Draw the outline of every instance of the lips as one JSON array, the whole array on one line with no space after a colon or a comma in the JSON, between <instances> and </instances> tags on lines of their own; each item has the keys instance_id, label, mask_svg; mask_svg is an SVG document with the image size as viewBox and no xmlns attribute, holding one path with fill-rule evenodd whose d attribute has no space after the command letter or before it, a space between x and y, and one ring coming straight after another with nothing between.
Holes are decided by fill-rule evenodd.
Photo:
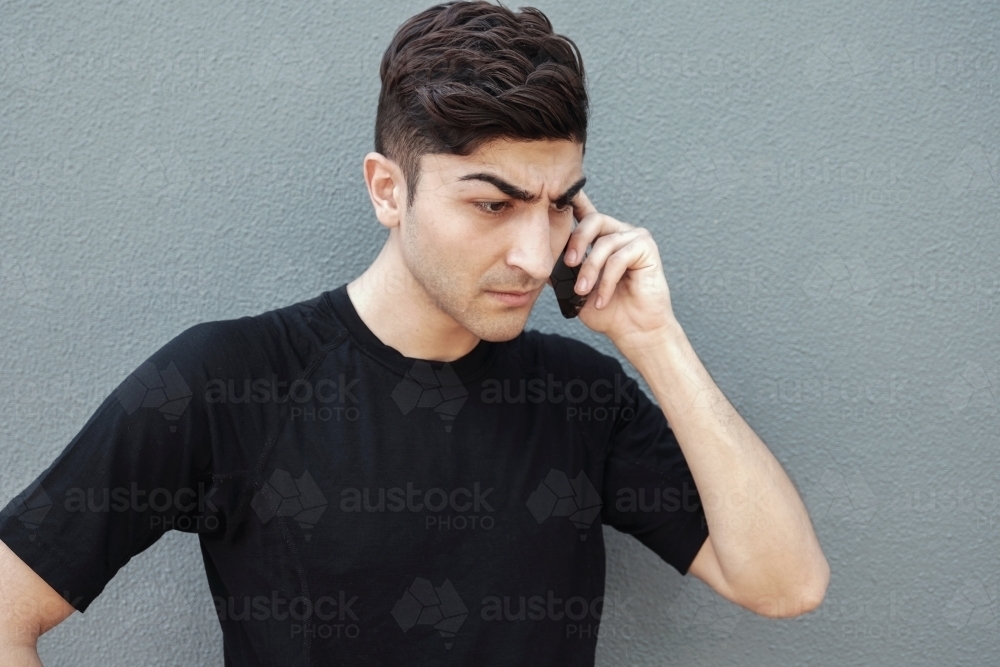
<instances>
[{"instance_id":1,"label":"lips","mask_svg":"<svg viewBox=\"0 0 1000 667\"><path fill-rule=\"evenodd\" d=\"M540 288L536 288L529 290L524 290L512 289L508 290L498 289L493 289L487 290L492 292L509 294L518 295L523 295L530 294L538 290Z\"/></svg>"},{"instance_id":2,"label":"lips","mask_svg":"<svg viewBox=\"0 0 1000 667\"><path fill-rule=\"evenodd\" d=\"M499 301L509 306L513 306L518 307L526 305L531 302L533 296L537 293L537 289L529 291L513 291L505 292L494 290L489 290L486 292Z\"/></svg>"}]
</instances>

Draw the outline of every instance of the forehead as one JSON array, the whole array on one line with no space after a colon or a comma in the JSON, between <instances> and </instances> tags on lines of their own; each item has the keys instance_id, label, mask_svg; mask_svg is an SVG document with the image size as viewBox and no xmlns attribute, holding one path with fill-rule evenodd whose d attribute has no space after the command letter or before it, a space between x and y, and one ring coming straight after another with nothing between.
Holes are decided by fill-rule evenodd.
<instances>
[{"instance_id":1,"label":"forehead","mask_svg":"<svg viewBox=\"0 0 1000 667\"><path fill-rule=\"evenodd\" d=\"M457 182L461 176L472 171L489 171L522 183L545 181L565 181L580 173L583 159L583 147L581 143L564 140L517 141L508 139L494 139L483 144L467 157L448 154L430 154L421 156L421 172L429 175L433 173L444 182Z\"/></svg>"}]
</instances>

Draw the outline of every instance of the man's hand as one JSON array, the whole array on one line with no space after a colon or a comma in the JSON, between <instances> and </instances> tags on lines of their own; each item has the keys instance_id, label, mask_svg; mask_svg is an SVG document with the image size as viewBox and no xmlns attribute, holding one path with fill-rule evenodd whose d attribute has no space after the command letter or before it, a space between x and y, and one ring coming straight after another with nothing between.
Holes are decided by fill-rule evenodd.
<instances>
[{"instance_id":1,"label":"man's hand","mask_svg":"<svg viewBox=\"0 0 1000 667\"><path fill-rule=\"evenodd\" d=\"M578 295L590 294L578 316L587 327L608 336L625 355L630 346L640 345L646 337L668 329L676 324L671 304L669 291L656 243L647 229L634 226L598 212L582 190L573 200L574 214L579 223L570 236L565 262L569 267L579 264L590 244L594 247L582 262L575 290Z\"/></svg>"}]
</instances>

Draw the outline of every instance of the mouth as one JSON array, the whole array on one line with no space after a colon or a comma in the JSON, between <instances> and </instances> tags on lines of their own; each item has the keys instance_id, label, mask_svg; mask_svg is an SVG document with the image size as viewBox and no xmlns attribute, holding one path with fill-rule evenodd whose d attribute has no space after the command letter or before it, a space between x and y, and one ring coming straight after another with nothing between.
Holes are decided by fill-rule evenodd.
<instances>
[{"instance_id":1,"label":"mouth","mask_svg":"<svg viewBox=\"0 0 1000 667\"><path fill-rule=\"evenodd\" d=\"M528 291L515 290L505 291L487 290L487 293L505 305L514 306L521 306L526 305L537 292L538 288Z\"/></svg>"}]
</instances>

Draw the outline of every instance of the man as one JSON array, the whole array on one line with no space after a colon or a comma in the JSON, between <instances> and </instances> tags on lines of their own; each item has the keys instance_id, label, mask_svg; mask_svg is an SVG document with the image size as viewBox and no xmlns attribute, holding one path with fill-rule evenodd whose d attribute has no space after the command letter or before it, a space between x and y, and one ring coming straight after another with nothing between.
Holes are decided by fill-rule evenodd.
<instances>
[{"instance_id":1,"label":"man","mask_svg":"<svg viewBox=\"0 0 1000 667\"><path fill-rule=\"evenodd\" d=\"M599 213L582 190L588 104L580 52L536 9L510 10L484 2L435 5L400 26L382 61L375 148L364 160L364 175L377 218L390 232L381 253L360 277L313 299L252 317L196 325L170 341L122 383L47 470L6 507L0 526L0 663L37 665L36 638L75 610L84 611L121 567L171 529L197 533L223 634L227 665L344 664L591 665L605 603L603 524L634 535L684 575L690 571L726 598L765 616L788 617L814 609L824 597L830 572L802 502L780 465L714 384L675 318L656 243L648 231ZM523 330L563 248L567 265L580 268L574 293L587 296L579 321L607 336L646 380L660 407L651 402L616 360L570 338Z\"/></svg>"}]
</instances>

